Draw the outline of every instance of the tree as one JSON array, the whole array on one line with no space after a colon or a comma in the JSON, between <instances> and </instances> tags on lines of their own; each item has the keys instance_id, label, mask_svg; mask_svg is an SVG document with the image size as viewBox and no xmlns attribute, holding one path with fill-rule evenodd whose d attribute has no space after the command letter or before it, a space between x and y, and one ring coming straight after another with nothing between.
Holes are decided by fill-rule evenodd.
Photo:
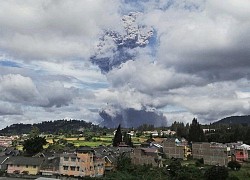
<instances>
[{"instance_id":1,"label":"tree","mask_svg":"<svg viewBox=\"0 0 250 180\"><path fill-rule=\"evenodd\" d=\"M204 142L205 140L205 136L203 131L201 127L196 118L195 117L192 121L192 124L190 125L188 137L189 142Z\"/></svg>"},{"instance_id":2,"label":"tree","mask_svg":"<svg viewBox=\"0 0 250 180\"><path fill-rule=\"evenodd\" d=\"M122 142L122 134L120 124L119 125L116 131L113 141L113 146L115 147L119 146L120 142Z\"/></svg>"},{"instance_id":3,"label":"tree","mask_svg":"<svg viewBox=\"0 0 250 180\"><path fill-rule=\"evenodd\" d=\"M235 161L231 161L228 163L228 167L232 169L233 170L240 170L241 166L241 164L239 162Z\"/></svg>"},{"instance_id":4,"label":"tree","mask_svg":"<svg viewBox=\"0 0 250 180\"><path fill-rule=\"evenodd\" d=\"M39 128L35 126L32 126L32 128L30 132L29 137L32 138L39 136L40 132Z\"/></svg>"},{"instance_id":5,"label":"tree","mask_svg":"<svg viewBox=\"0 0 250 180\"><path fill-rule=\"evenodd\" d=\"M202 158L200 159L198 159L195 163L196 166L198 167L204 165L204 159Z\"/></svg>"},{"instance_id":6,"label":"tree","mask_svg":"<svg viewBox=\"0 0 250 180\"><path fill-rule=\"evenodd\" d=\"M250 144L250 127L248 127L247 130L245 137L245 143Z\"/></svg>"},{"instance_id":7,"label":"tree","mask_svg":"<svg viewBox=\"0 0 250 180\"><path fill-rule=\"evenodd\" d=\"M203 175L198 168L190 166L183 166L178 172L174 178L171 179L180 180L199 180L203 179Z\"/></svg>"},{"instance_id":8,"label":"tree","mask_svg":"<svg viewBox=\"0 0 250 180\"><path fill-rule=\"evenodd\" d=\"M27 154L32 156L33 155L37 153L42 151L43 149L43 145L46 145L47 143L46 139L43 137L36 136L36 137L31 138L24 141L23 144L23 148L24 150Z\"/></svg>"},{"instance_id":9,"label":"tree","mask_svg":"<svg viewBox=\"0 0 250 180\"><path fill-rule=\"evenodd\" d=\"M227 171L226 167L220 166L212 166L211 168L207 169L207 170L204 175L206 180L225 180L227 179L229 174L228 173L228 169Z\"/></svg>"},{"instance_id":10,"label":"tree","mask_svg":"<svg viewBox=\"0 0 250 180\"><path fill-rule=\"evenodd\" d=\"M123 136L123 140L125 143L127 145L131 147L133 147L132 138L131 140L131 135L126 132L122 133L125 134Z\"/></svg>"},{"instance_id":11,"label":"tree","mask_svg":"<svg viewBox=\"0 0 250 180\"><path fill-rule=\"evenodd\" d=\"M126 171L131 169L132 165L131 158L128 157L128 155L127 157L125 153L123 153L119 155L117 159L117 170L120 171Z\"/></svg>"},{"instance_id":12,"label":"tree","mask_svg":"<svg viewBox=\"0 0 250 180\"><path fill-rule=\"evenodd\" d=\"M167 168L171 177L173 177L177 175L179 170L182 168L180 161L177 159L173 159L170 164Z\"/></svg>"},{"instance_id":13,"label":"tree","mask_svg":"<svg viewBox=\"0 0 250 180\"><path fill-rule=\"evenodd\" d=\"M91 141L93 137L94 136L89 133L85 135L85 140L87 141Z\"/></svg>"}]
</instances>

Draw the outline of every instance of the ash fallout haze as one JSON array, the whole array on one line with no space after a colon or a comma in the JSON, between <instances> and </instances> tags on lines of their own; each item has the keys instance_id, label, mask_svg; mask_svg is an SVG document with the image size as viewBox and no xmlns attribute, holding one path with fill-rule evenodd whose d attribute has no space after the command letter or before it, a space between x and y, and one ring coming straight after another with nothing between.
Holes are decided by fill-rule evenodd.
<instances>
[{"instance_id":1,"label":"ash fallout haze","mask_svg":"<svg viewBox=\"0 0 250 180\"><path fill-rule=\"evenodd\" d=\"M31 123L57 119L81 119L110 127L115 127L120 123L125 127L135 127L144 123L154 124L158 126L167 125L174 121L190 122L195 116L203 123L208 123L231 115L246 115L250 114L250 1L246 0L114 0L81 0L77 1L65 0L22 0L7 0L0 2L0 123L0 128L15 123Z\"/></svg>"}]
</instances>

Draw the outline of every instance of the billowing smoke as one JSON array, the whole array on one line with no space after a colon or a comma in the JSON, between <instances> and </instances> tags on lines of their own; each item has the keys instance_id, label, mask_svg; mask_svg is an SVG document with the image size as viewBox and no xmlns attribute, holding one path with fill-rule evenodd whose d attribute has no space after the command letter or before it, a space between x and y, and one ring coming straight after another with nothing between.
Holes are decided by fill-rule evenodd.
<instances>
[{"instance_id":1,"label":"billowing smoke","mask_svg":"<svg viewBox=\"0 0 250 180\"><path fill-rule=\"evenodd\" d=\"M133 12L123 16L121 20L123 25L123 30L119 31L106 30L101 38L97 47L95 53L91 58L91 62L99 67L104 74L106 74L116 68L120 68L120 65L130 60L135 60L139 53L139 50L148 46L153 46L155 39L154 29L141 24L142 13L137 12ZM136 109L129 107L123 107L123 108L119 105L112 105L114 106L109 106L102 109L99 114L103 119L102 125L108 127L115 127L120 124L124 127L137 127L143 124L152 124L156 126L164 126L167 122L165 117L158 111L146 108Z\"/></svg>"},{"instance_id":2,"label":"billowing smoke","mask_svg":"<svg viewBox=\"0 0 250 180\"><path fill-rule=\"evenodd\" d=\"M134 108L120 109L115 109L117 108L110 106L106 106L108 107L103 108L99 113L102 118L103 118L103 123L102 121L101 125L111 128L116 128L120 123L122 127L133 127L135 128L143 124L151 124L157 127L163 126L167 126L167 120L165 116L161 113L157 111L154 109L150 109L144 108L140 110L132 109Z\"/></svg>"},{"instance_id":3,"label":"billowing smoke","mask_svg":"<svg viewBox=\"0 0 250 180\"><path fill-rule=\"evenodd\" d=\"M145 26L140 24L140 17L143 15L139 12L130 13L122 17L123 27L123 31L119 33L115 31L110 30L106 30L104 34L100 39L100 41L97 47L94 55L90 58L92 63L98 65L102 72L108 72L114 68L116 68L123 63L129 60L134 60L137 54L137 48L142 48L148 45L153 39L153 28Z\"/></svg>"}]
</instances>

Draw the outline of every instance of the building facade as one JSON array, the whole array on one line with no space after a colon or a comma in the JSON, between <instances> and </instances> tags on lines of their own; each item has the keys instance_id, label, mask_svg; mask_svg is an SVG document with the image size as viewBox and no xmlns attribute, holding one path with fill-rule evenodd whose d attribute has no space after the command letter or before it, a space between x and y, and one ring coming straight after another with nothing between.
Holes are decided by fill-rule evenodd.
<instances>
[{"instance_id":1,"label":"building facade","mask_svg":"<svg viewBox=\"0 0 250 180\"><path fill-rule=\"evenodd\" d=\"M76 153L66 153L61 155L60 157L59 170L59 174L67 176L84 177L86 176L93 177L103 176L104 172L104 166L105 162L103 159L99 158L96 157L92 148L86 147L82 147L77 150Z\"/></svg>"},{"instance_id":2,"label":"building facade","mask_svg":"<svg viewBox=\"0 0 250 180\"><path fill-rule=\"evenodd\" d=\"M183 159L185 160L189 157L187 156L191 156L192 153L190 148L185 140L179 141L178 139L172 138L168 138L163 141L163 153L165 154L167 158L174 158Z\"/></svg>"},{"instance_id":3,"label":"building facade","mask_svg":"<svg viewBox=\"0 0 250 180\"><path fill-rule=\"evenodd\" d=\"M148 164L146 165L151 165L155 167L162 167L162 160L161 156L160 156L157 148L135 148L133 152L130 153L130 157L133 164L139 165Z\"/></svg>"},{"instance_id":4,"label":"building facade","mask_svg":"<svg viewBox=\"0 0 250 180\"><path fill-rule=\"evenodd\" d=\"M43 164L44 158L26 157L20 156L16 156L8 159L6 163L7 165L7 173L12 174L22 174L35 175L39 174L40 169L42 162Z\"/></svg>"},{"instance_id":5,"label":"building facade","mask_svg":"<svg viewBox=\"0 0 250 180\"><path fill-rule=\"evenodd\" d=\"M247 161L248 159L248 153L247 149L246 149L242 147L236 147L235 149L235 153L236 161Z\"/></svg>"},{"instance_id":6,"label":"building facade","mask_svg":"<svg viewBox=\"0 0 250 180\"><path fill-rule=\"evenodd\" d=\"M228 162L231 161L230 148L223 144L219 143L212 143L203 142L199 143L193 143L192 146L192 154L194 159L199 159L203 158L204 162L204 164L211 165L216 165L227 166Z\"/></svg>"}]
</instances>

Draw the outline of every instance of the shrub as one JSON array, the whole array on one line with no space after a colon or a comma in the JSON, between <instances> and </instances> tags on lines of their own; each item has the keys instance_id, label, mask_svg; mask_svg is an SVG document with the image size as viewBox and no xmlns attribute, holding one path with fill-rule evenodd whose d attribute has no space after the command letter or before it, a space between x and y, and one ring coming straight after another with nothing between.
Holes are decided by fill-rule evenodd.
<instances>
[{"instance_id":1,"label":"shrub","mask_svg":"<svg viewBox=\"0 0 250 180\"><path fill-rule=\"evenodd\" d=\"M222 166L212 166L211 168L207 169L207 170L204 175L206 180L225 180L227 179L229 174L228 175L228 171L227 168L226 168Z\"/></svg>"},{"instance_id":2,"label":"shrub","mask_svg":"<svg viewBox=\"0 0 250 180\"><path fill-rule=\"evenodd\" d=\"M231 161L228 163L228 167L232 169L233 170L240 170L241 166L241 164L239 162L235 161Z\"/></svg>"}]
</instances>

